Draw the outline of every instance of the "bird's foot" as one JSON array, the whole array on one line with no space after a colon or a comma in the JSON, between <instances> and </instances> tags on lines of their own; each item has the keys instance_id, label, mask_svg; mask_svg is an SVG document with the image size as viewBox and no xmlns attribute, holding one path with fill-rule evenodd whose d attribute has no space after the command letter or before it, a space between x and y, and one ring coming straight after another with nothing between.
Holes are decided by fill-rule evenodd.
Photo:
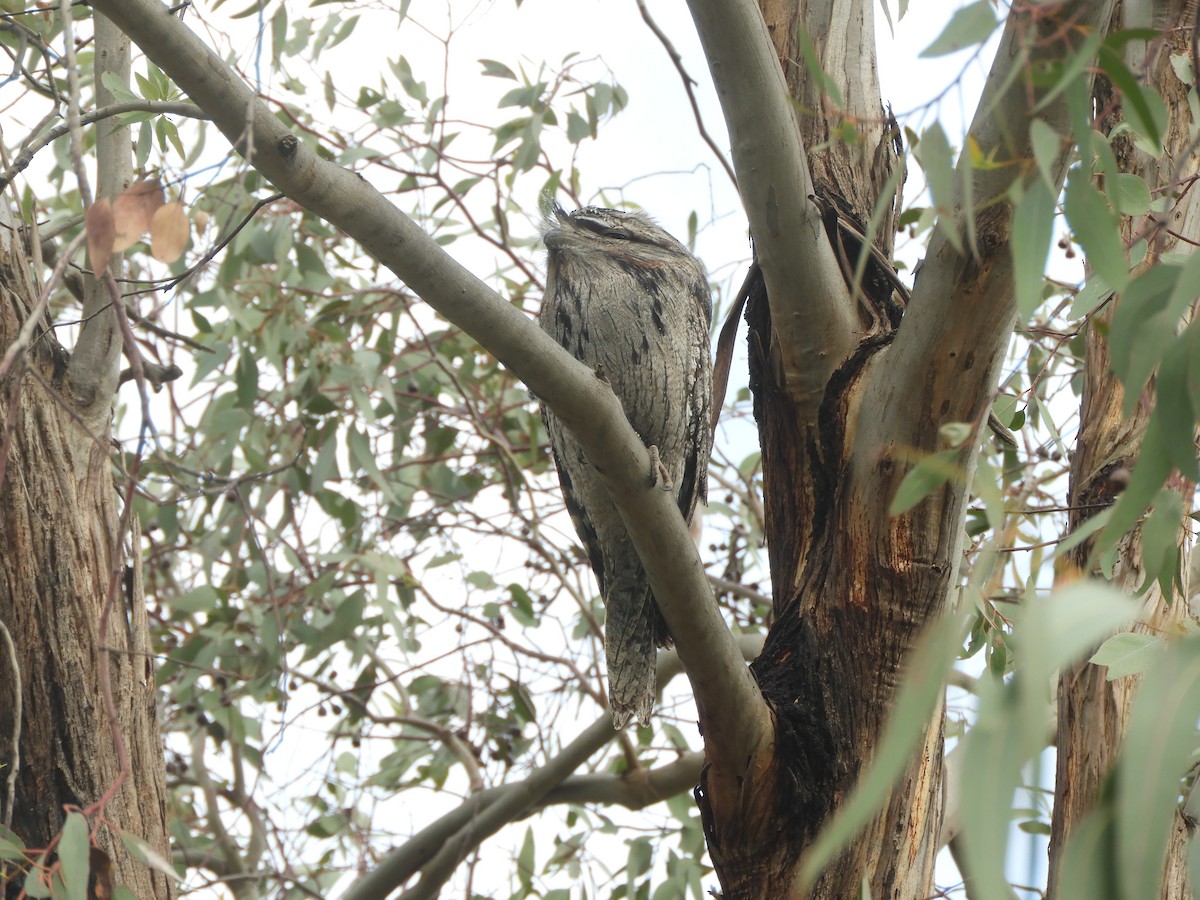
<instances>
[{"instance_id":1,"label":"bird's foot","mask_svg":"<svg viewBox=\"0 0 1200 900\"><path fill-rule=\"evenodd\" d=\"M674 488L669 472L661 460L658 445L650 445L649 450L651 461L649 483L651 487L658 485L665 491L670 491Z\"/></svg>"}]
</instances>

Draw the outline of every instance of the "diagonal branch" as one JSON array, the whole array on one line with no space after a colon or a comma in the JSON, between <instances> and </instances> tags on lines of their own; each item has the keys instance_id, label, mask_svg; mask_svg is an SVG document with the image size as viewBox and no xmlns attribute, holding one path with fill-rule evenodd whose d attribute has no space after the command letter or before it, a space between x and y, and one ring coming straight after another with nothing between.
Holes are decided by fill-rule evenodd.
<instances>
[{"instance_id":1,"label":"diagonal branch","mask_svg":"<svg viewBox=\"0 0 1200 900\"><path fill-rule=\"evenodd\" d=\"M652 487L650 456L626 420L620 404L607 384L463 267L361 177L319 157L290 133L230 68L157 0L95 0L93 7L111 18L194 101L253 166L299 205L345 231L449 321L463 329L519 377L573 431L608 488L643 559L651 586L672 632L699 707L709 761L740 772L753 748L769 741L769 716L763 699L713 599L697 551L672 497Z\"/></svg>"},{"instance_id":2,"label":"diagonal branch","mask_svg":"<svg viewBox=\"0 0 1200 900\"><path fill-rule=\"evenodd\" d=\"M689 3L725 116L742 200L773 309L778 305L800 310L794 315L776 316L772 323L775 334L772 355L782 370L776 380L790 389L802 418L814 423L829 377L856 345L854 307L815 206L806 199L815 192L792 102L765 23L754 0L690 0Z\"/></svg>"},{"instance_id":3,"label":"diagonal branch","mask_svg":"<svg viewBox=\"0 0 1200 900\"><path fill-rule=\"evenodd\" d=\"M637 808L655 800L647 799L656 790L664 798L697 782L688 775L699 772L700 761L691 753L671 764L644 774L638 781L602 776L567 777L614 738L609 718L606 714L526 780L480 791L387 855L376 867L352 885L344 900L382 900L420 871L422 880L404 897L434 897L453 872L456 865L499 828L554 803L599 802L598 793L602 788L607 795L605 801ZM662 651L658 656L656 679L661 688L682 670L678 654L673 651ZM744 634L736 640L744 658L753 658L761 651L762 637ZM625 782L620 788L613 781Z\"/></svg>"},{"instance_id":4,"label":"diagonal branch","mask_svg":"<svg viewBox=\"0 0 1200 900\"><path fill-rule=\"evenodd\" d=\"M1035 81L1033 74L1071 54L1064 41L1077 51L1091 35L1106 27L1114 1L1073 0L1055 4L1038 4L1023 0L1013 5L966 142L995 163L974 168L970 151L960 153L953 208L942 212L943 221L931 241L903 323L893 345L876 359L861 416L860 445L876 449L891 442L930 451L938 438L937 426L947 422L985 422L998 375L998 368L1013 331L1017 313L1010 243L1013 208L1007 193L1017 182L1036 176L1029 125L1036 114L1060 134L1069 134L1066 91L1034 113L1049 87ZM1061 187L1069 159L1069 142L1064 140L1052 174ZM966 235L970 253L960 253L946 232ZM875 467L878 457L859 460L863 467Z\"/></svg>"}]
</instances>

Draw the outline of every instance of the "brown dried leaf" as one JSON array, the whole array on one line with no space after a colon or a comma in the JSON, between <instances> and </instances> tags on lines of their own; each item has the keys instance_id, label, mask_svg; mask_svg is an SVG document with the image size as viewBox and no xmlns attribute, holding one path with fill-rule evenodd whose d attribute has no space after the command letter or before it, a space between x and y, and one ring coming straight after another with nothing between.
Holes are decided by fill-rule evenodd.
<instances>
[{"instance_id":1,"label":"brown dried leaf","mask_svg":"<svg viewBox=\"0 0 1200 900\"><path fill-rule=\"evenodd\" d=\"M136 243L149 229L154 214L164 203L163 187L160 181L156 178L135 183L127 188L118 196L113 205L113 210L116 228L116 235L113 248L114 252L121 252Z\"/></svg>"},{"instance_id":2,"label":"brown dried leaf","mask_svg":"<svg viewBox=\"0 0 1200 900\"><path fill-rule=\"evenodd\" d=\"M182 205L177 201L160 206L155 212L150 222L151 252L155 259L165 263L172 263L181 256L188 242L188 222Z\"/></svg>"},{"instance_id":3,"label":"brown dried leaf","mask_svg":"<svg viewBox=\"0 0 1200 900\"><path fill-rule=\"evenodd\" d=\"M98 276L105 271L109 259L113 251L115 235L115 225L112 207L107 198L102 198L91 205L85 213L85 226L91 267Z\"/></svg>"}]
</instances>

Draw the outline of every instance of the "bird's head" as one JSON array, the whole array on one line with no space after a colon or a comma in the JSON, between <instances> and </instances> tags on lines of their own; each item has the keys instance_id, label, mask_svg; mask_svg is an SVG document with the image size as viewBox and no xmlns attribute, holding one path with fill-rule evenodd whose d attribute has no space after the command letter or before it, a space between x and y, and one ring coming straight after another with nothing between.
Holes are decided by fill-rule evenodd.
<instances>
[{"instance_id":1,"label":"bird's head","mask_svg":"<svg viewBox=\"0 0 1200 900\"><path fill-rule=\"evenodd\" d=\"M634 261L650 261L680 254L691 256L685 247L642 212L617 210L599 207L584 207L569 213L555 203L548 213L543 238L552 258L557 253L605 254Z\"/></svg>"}]
</instances>

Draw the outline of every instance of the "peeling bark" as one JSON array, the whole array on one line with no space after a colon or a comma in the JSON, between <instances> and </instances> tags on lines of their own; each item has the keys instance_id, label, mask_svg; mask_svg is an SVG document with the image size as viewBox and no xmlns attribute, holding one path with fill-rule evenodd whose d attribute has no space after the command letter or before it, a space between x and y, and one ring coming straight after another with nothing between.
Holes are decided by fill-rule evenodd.
<instances>
[{"instance_id":1,"label":"peeling bark","mask_svg":"<svg viewBox=\"0 0 1200 900\"><path fill-rule=\"evenodd\" d=\"M68 356L47 327L0 385L0 422L6 423L2 441L5 465L0 493L0 618L11 632L17 653L19 678L4 652L0 660L0 763L12 764L13 690L21 690L20 767L11 817L11 829L31 848L48 846L64 822L64 806L84 808L96 803L117 780L119 767L111 729L121 729L132 769L119 793L105 806L96 842L112 862L114 879L142 898L169 898L173 892L165 877L132 860L120 842L117 830L142 838L167 858L165 774L139 559L117 533L119 515L108 431L95 435L85 432L72 405L63 396ZM11 212L0 206L0 348L8 348L29 314L36 296ZM98 647L98 626L114 567L122 574L109 625L109 648ZM107 651L119 721L111 723L100 692L98 660ZM16 897L21 881L9 879L5 896Z\"/></svg>"},{"instance_id":2,"label":"peeling bark","mask_svg":"<svg viewBox=\"0 0 1200 900\"><path fill-rule=\"evenodd\" d=\"M1057 765L1051 840L1048 897L1057 893L1064 850L1073 831L1092 810L1118 758L1140 678L1133 676L1107 681L1105 669L1085 662L1061 672L1058 688ZM1148 80L1165 100L1170 116L1162 157L1156 160L1138 152L1127 135L1112 140L1119 169L1143 177L1153 193L1166 191L1177 199L1167 216L1152 230L1145 268L1167 253L1187 252L1189 246L1175 235L1200 235L1200 206L1193 191L1181 190L1200 170L1191 135L1194 126L1187 101L1188 88L1175 75L1168 57L1178 53L1190 54L1196 3L1175 1L1157 4L1154 23L1176 25L1164 31L1162 41L1150 44L1148 60L1136 46L1131 49L1137 57L1126 60L1136 72L1146 65ZM1110 368L1107 334L1119 300L1115 300L1093 317L1087 331L1080 433L1071 463L1069 498L1072 531L1116 499L1124 470L1135 467L1152 406L1151 391L1128 418L1123 414L1124 391ZM1190 834L1178 813L1165 860L1162 898L1181 900L1193 897L1186 858ZM1157 634L1171 634L1190 614L1184 597L1164 597L1156 584L1142 597L1142 614L1136 630ZM1140 529L1134 530L1118 547L1112 583L1131 594L1139 589L1144 579ZM1123 119L1120 96L1106 81L1099 80L1094 93L1101 131L1109 135ZM1085 569L1092 543L1086 542L1071 554L1075 569ZM1124 227L1127 241L1143 224L1127 218ZM1119 8L1114 14L1114 27L1126 13ZM1190 485L1178 488L1190 497Z\"/></svg>"},{"instance_id":3,"label":"peeling bark","mask_svg":"<svg viewBox=\"0 0 1200 900\"><path fill-rule=\"evenodd\" d=\"M957 459L962 475L904 514L889 516L889 504L917 452L939 451L939 427L948 422L984 424L1016 312L1009 241L1013 207L1003 199L1022 169L1012 164L989 172L959 171L968 191L947 214L962 231L969 220L975 240L965 255L940 236L933 240L919 292L897 330L869 312L888 308L891 286L867 283L850 289L860 319L854 349L821 386L795 384L778 325L832 299L812 296L812 285L795 286L787 297L758 285L749 298L751 386L763 455L765 521L776 617L762 654L752 667L776 723L774 758L762 761L756 782L723 795L708 790L701 799L709 845L726 897L853 898L866 883L875 898L928 898L942 819L943 743L940 709L885 808L807 890L795 882L796 861L854 786L874 752L909 653L926 625L947 606L959 570L964 510L977 447L969 441ZM761 5L795 100L816 192L861 223L880 207L886 233L874 235L877 248L889 254L899 197L886 196L898 149L879 97L870 42L872 4L856 0L805 3L765 2ZM1030 158L1027 118L1041 90L1028 76L1040 54L1060 56L1107 21L1108 4L1066 3L1039 17L1023 6L1014 8L971 135L1000 160ZM845 92L836 111L791 39L798 27L812 42L813 55ZM1051 103L1038 115L1066 120L1063 103ZM814 391L823 395L816 418L804 414Z\"/></svg>"}]
</instances>

